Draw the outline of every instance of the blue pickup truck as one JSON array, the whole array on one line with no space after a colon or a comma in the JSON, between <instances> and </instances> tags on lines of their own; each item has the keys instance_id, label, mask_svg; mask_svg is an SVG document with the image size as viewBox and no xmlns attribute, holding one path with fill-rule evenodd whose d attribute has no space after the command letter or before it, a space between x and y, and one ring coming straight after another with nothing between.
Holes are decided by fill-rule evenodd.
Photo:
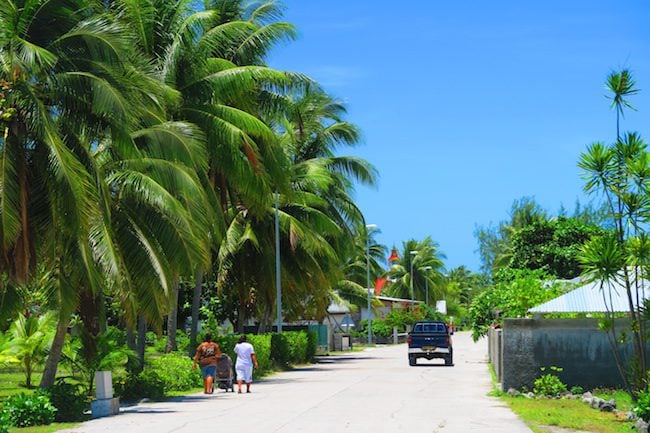
<instances>
[{"instance_id":1,"label":"blue pickup truck","mask_svg":"<svg viewBox=\"0 0 650 433\"><path fill-rule=\"evenodd\" d=\"M417 358L425 358L429 360L436 358L442 358L447 366L453 366L453 350L451 338L447 325L441 321L421 321L415 323L412 330L408 335L408 358L410 367L416 365Z\"/></svg>"}]
</instances>

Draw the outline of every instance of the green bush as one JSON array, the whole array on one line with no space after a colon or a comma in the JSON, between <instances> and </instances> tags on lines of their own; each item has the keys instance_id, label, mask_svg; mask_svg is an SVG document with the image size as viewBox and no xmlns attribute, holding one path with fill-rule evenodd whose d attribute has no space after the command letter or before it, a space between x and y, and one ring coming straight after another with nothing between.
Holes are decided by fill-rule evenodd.
<instances>
[{"instance_id":1,"label":"green bush","mask_svg":"<svg viewBox=\"0 0 650 433\"><path fill-rule=\"evenodd\" d=\"M154 400L162 400L165 396L165 383L158 373L150 368L147 368L138 374L131 374L124 378L118 379L114 384L115 394L120 397L123 401L130 402L138 400L142 398L148 398Z\"/></svg>"},{"instance_id":2,"label":"green bush","mask_svg":"<svg viewBox=\"0 0 650 433\"><path fill-rule=\"evenodd\" d=\"M0 433L9 433L9 420L8 416L4 411L0 411Z\"/></svg>"},{"instance_id":3,"label":"green bush","mask_svg":"<svg viewBox=\"0 0 650 433\"><path fill-rule=\"evenodd\" d=\"M152 331L148 331L145 335L145 342L146 346L153 346L157 343L158 337L156 333Z\"/></svg>"},{"instance_id":4,"label":"green bush","mask_svg":"<svg viewBox=\"0 0 650 433\"><path fill-rule=\"evenodd\" d=\"M307 356L307 347L308 343L307 334L301 330L297 332L286 332L285 334L289 344L289 362L292 364L301 364L306 362Z\"/></svg>"},{"instance_id":5,"label":"green bush","mask_svg":"<svg viewBox=\"0 0 650 433\"><path fill-rule=\"evenodd\" d=\"M290 344L286 334L284 333L275 333L271 335L271 346L270 357L273 363L277 366L281 368L288 368L290 361Z\"/></svg>"},{"instance_id":6,"label":"green bush","mask_svg":"<svg viewBox=\"0 0 650 433\"><path fill-rule=\"evenodd\" d=\"M248 335L248 341L254 346L256 357L258 361L259 367L256 374L262 375L266 374L272 370L273 365L270 357L271 349L271 334L264 334L262 335Z\"/></svg>"},{"instance_id":7,"label":"green bush","mask_svg":"<svg viewBox=\"0 0 650 433\"><path fill-rule=\"evenodd\" d=\"M163 380L165 392L172 391L185 391L197 386L201 386L202 380L199 370L192 370L192 360L186 354L179 352L172 352L163 355L152 361L150 368Z\"/></svg>"},{"instance_id":8,"label":"green bush","mask_svg":"<svg viewBox=\"0 0 650 433\"><path fill-rule=\"evenodd\" d=\"M640 418L646 422L650 422L650 391L641 391L638 395L637 400L632 409L635 414Z\"/></svg>"},{"instance_id":9,"label":"green bush","mask_svg":"<svg viewBox=\"0 0 650 433\"><path fill-rule=\"evenodd\" d=\"M571 394L576 395L580 395L584 393L584 388L581 386L573 386L570 390Z\"/></svg>"},{"instance_id":10,"label":"green bush","mask_svg":"<svg viewBox=\"0 0 650 433\"><path fill-rule=\"evenodd\" d=\"M177 328L176 335L176 340L178 351L186 353L188 353L190 342L190 338L185 331L178 329Z\"/></svg>"},{"instance_id":11,"label":"green bush","mask_svg":"<svg viewBox=\"0 0 650 433\"><path fill-rule=\"evenodd\" d=\"M84 420L84 412L89 406L88 397L82 384L72 384L67 382L62 378L57 380L55 384L47 389L50 401L57 410L55 417L55 421L60 422L72 422Z\"/></svg>"},{"instance_id":12,"label":"green bush","mask_svg":"<svg viewBox=\"0 0 650 433\"><path fill-rule=\"evenodd\" d=\"M539 395L555 397L566 391L568 387L559 378L555 373L547 373L535 380L533 390L534 394ZM552 366L549 369L555 372L560 372L564 369ZM544 372L547 368L542 367L540 371Z\"/></svg>"},{"instance_id":13,"label":"green bush","mask_svg":"<svg viewBox=\"0 0 650 433\"><path fill-rule=\"evenodd\" d=\"M318 349L318 333L312 331L307 332L308 341L306 354L307 358L306 357L306 362L311 362L313 361Z\"/></svg>"},{"instance_id":14,"label":"green bush","mask_svg":"<svg viewBox=\"0 0 650 433\"><path fill-rule=\"evenodd\" d=\"M7 421L6 424L17 427L26 427L51 424L54 420L57 409L51 403L46 392L39 390L35 394L29 395L23 393L10 397L5 403L3 409L4 416Z\"/></svg>"}]
</instances>

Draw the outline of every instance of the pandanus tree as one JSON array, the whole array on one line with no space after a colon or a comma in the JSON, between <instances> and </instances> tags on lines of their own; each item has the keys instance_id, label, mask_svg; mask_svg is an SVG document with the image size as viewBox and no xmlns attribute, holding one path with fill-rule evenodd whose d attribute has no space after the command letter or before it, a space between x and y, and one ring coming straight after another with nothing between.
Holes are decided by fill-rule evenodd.
<instances>
[{"instance_id":1,"label":"pandanus tree","mask_svg":"<svg viewBox=\"0 0 650 433\"><path fill-rule=\"evenodd\" d=\"M579 166L583 171L586 182L585 189L588 193L601 194L607 205L614 226L609 233L593 239L583 247L579 258L585 275L600 282L604 304L609 308L602 328L607 331L620 374L630 393L635 399L639 391L647 387L646 371L647 365L646 349L647 303L643 296L646 290L650 245L646 232L650 202L647 183L650 179L650 157L645 143L637 133L620 133L620 119L626 107L632 108L626 97L638 93L630 71L624 70L609 75L607 81L616 114L616 142L610 145L593 143L580 158ZM611 298L616 289L615 285L621 285L628 305L627 315L630 322L630 332L633 342L635 367L630 370L623 360L620 336L622 325L618 324L612 307Z\"/></svg>"}]
</instances>

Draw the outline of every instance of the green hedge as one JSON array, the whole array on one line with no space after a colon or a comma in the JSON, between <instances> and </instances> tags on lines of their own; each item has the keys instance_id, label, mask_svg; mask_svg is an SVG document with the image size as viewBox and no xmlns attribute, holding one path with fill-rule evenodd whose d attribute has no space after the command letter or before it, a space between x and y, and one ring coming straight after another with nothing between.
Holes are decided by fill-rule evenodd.
<instances>
[{"instance_id":1,"label":"green hedge","mask_svg":"<svg viewBox=\"0 0 650 433\"><path fill-rule=\"evenodd\" d=\"M165 392L172 391L185 391L194 387L198 387L202 386L202 377L198 369L194 370L192 368L193 360L188 357L186 353L176 352L172 352L163 355L153 360L150 368L157 373L160 378L164 381L164 385Z\"/></svg>"},{"instance_id":2,"label":"green hedge","mask_svg":"<svg viewBox=\"0 0 650 433\"><path fill-rule=\"evenodd\" d=\"M273 368L287 368L292 364L304 364L312 361L316 353L317 347L317 336L315 332L297 331L290 331L288 332L257 335L247 334L247 340L253 345L259 365L259 368L256 373L263 375L273 370ZM239 336L233 335L227 336L219 336L216 340L223 352L228 354L232 358L233 363L237 361L234 352L234 347L239 340Z\"/></svg>"}]
</instances>

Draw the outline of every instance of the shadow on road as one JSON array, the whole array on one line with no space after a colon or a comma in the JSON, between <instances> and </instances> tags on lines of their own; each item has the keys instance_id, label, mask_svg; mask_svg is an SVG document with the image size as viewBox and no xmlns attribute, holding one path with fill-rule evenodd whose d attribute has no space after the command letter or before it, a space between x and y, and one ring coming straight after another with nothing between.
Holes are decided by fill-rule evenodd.
<instances>
[{"instance_id":1,"label":"shadow on road","mask_svg":"<svg viewBox=\"0 0 650 433\"><path fill-rule=\"evenodd\" d=\"M360 354L359 355L327 356L320 356L315 358L313 363L320 364L328 364L344 362L360 360L368 360L377 359L376 357L372 358L366 355Z\"/></svg>"}]
</instances>

